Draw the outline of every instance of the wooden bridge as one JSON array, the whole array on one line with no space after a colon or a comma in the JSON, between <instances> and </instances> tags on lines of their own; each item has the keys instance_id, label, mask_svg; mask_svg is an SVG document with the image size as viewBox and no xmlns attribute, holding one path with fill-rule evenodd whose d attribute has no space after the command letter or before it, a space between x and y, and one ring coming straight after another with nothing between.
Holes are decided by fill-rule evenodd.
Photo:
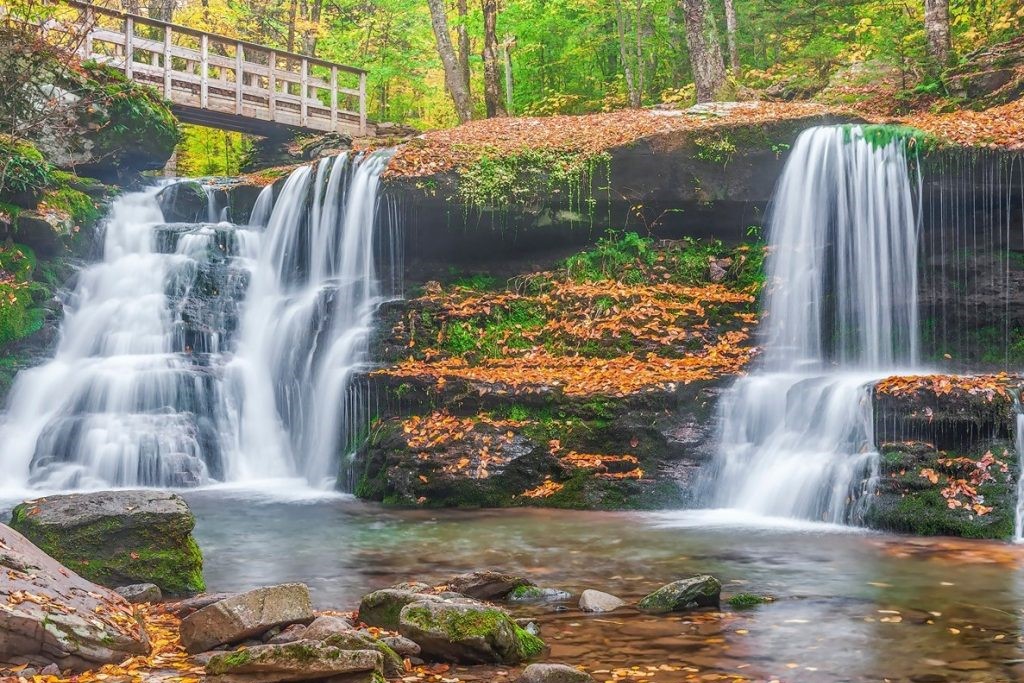
<instances>
[{"instance_id":1,"label":"wooden bridge","mask_svg":"<svg viewBox=\"0 0 1024 683\"><path fill-rule=\"evenodd\" d=\"M289 129L316 132L337 132L355 135L367 134L366 101L366 72L360 69L97 6L75 0L64 0L61 4L71 7L85 31L79 51L83 59L93 59L122 69L129 79L156 87L172 103L175 114L184 122L270 137Z\"/></svg>"}]
</instances>

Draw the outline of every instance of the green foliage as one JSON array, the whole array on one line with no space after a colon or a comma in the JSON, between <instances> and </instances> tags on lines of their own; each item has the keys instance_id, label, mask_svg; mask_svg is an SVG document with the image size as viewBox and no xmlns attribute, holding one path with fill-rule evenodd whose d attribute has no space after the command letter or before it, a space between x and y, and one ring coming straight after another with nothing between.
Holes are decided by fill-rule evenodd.
<instances>
[{"instance_id":1,"label":"green foliage","mask_svg":"<svg viewBox=\"0 0 1024 683\"><path fill-rule=\"evenodd\" d=\"M238 176L254 155L254 145L252 139L240 133L192 125L181 125L182 138L178 147L177 168L178 175L185 177L218 176Z\"/></svg>"},{"instance_id":2,"label":"green foliage","mask_svg":"<svg viewBox=\"0 0 1024 683\"><path fill-rule=\"evenodd\" d=\"M456 277L450 284L451 286L476 291L491 291L499 288L499 279L493 276L485 273L474 273Z\"/></svg>"},{"instance_id":3,"label":"green foliage","mask_svg":"<svg viewBox=\"0 0 1024 683\"><path fill-rule=\"evenodd\" d=\"M594 249L571 256L565 261L564 266L570 278L579 281L597 281L609 279L619 279L624 277L627 268L639 261L644 264L651 265L656 257L652 239L642 237L634 232L621 234L611 230L608 235L599 239Z\"/></svg>"},{"instance_id":4,"label":"green foliage","mask_svg":"<svg viewBox=\"0 0 1024 683\"><path fill-rule=\"evenodd\" d=\"M2 245L0 249L0 346L25 337L39 330L42 325L44 314L38 303L48 295L48 289L31 281L32 275L36 267L36 256L29 247L22 245Z\"/></svg>"},{"instance_id":5,"label":"green foliage","mask_svg":"<svg viewBox=\"0 0 1024 683\"><path fill-rule=\"evenodd\" d=\"M739 609L748 609L769 602L770 600L762 596L749 593L739 593L730 597L727 601L730 606Z\"/></svg>"},{"instance_id":6,"label":"green foliage","mask_svg":"<svg viewBox=\"0 0 1024 683\"><path fill-rule=\"evenodd\" d=\"M0 196L10 196L15 194L36 196L47 187L55 182L52 167L31 143L6 136L0 136Z\"/></svg>"},{"instance_id":7,"label":"green foliage","mask_svg":"<svg viewBox=\"0 0 1024 683\"><path fill-rule=\"evenodd\" d=\"M910 152L922 153L934 148L938 144L938 140L933 136L921 130L907 126L883 124L876 125L848 125L843 127L845 142L849 143L853 138L855 130L859 130L862 137L875 149L884 148L894 143L904 146Z\"/></svg>"},{"instance_id":8,"label":"green foliage","mask_svg":"<svg viewBox=\"0 0 1024 683\"><path fill-rule=\"evenodd\" d=\"M514 301L506 307L497 308L491 314L474 318L468 321L458 321L448 326L445 332L442 348L448 353L457 356L464 356L468 354L478 354L490 358L497 358L503 356L506 350L528 348L531 344L524 336L524 332L542 327L545 323L543 311L535 305L526 302Z\"/></svg>"},{"instance_id":9,"label":"green foliage","mask_svg":"<svg viewBox=\"0 0 1024 683\"><path fill-rule=\"evenodd\" d=\"M704 161L724 166L727 166L730 161L737 150L736 145L726 135L717 135L719 136L699 137L695 139L695 144L697 148L697 157Z\"/></svg>"}]
</instances>

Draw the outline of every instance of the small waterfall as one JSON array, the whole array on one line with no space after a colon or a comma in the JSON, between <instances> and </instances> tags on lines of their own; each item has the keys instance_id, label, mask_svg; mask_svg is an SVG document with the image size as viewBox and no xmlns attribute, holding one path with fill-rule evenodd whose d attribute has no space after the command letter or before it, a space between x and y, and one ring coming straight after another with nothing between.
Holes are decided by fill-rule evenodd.
<instances>
[{"instance_id":1,"label":"small waterfall","mask_svg":"<svg viewBox=\"0 0 1024 683\"><path fill-rule=\"evenodd\" d=\"M920 187L900 136L881 142L858 127L819 127L804 132L798 140L777 188L769 218L770 262L763 322L764 354L757 371L733 385L720 408L719 450L710 497L716 507L734 508L761 515L845 523L858 519L877 469L869 383L902 365L913 365L917 359L917 241Z\"/></svg>"},{"instance_id":2,"label":"small waterfall","mask_svg":"<svg viewBox=\"0 0 1024 683\"><path fill-rule=\"evenodd\" d=\"M368 415L351 377L366 361L366 345L374 311L383 298L399 294L400 232L395 212L381 201L378 179L389 158L387 153L344 155L295 170L277 194L269 186L259 196L248 225L229 224L215 192L209 191L208 223L166 224L158 200L160 186L116 200L107 220L103 260L82 270L69 297L55 358L18 376L0 427L0 464L6 472L2 489L78 489L117 486L177 487L283 477L302 477L315 485L331 485L337 477L339 458Z\"/></svg>"}]
</instances>

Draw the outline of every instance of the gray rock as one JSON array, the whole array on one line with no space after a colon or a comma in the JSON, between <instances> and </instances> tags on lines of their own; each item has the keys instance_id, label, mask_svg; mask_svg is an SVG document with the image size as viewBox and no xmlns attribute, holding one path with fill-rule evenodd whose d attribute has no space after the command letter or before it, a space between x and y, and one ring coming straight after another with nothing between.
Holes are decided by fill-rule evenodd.
<instances>
[{"instance_id":1,"label":"gray rock","mask_svg":"<svg viewBox=\"0 0 1024 683\"><path fill-rule=\"evenodd\" d=\"M40 669L39 674L45 676L60 676L61 672L60 668L55 664L52 663Z\"/></svg>"},{"instance_id":2,"label":"gray rock","mask_svg":"<svg viewBox=\"0 0 1024 683\"><path fill-rule=\"evenodd\" d=\"M305 634L307 626L303 624L293 624L281 629L273 629L264 635L264 642L272 644L283 644L305 639Z\"/></svg>"},{"instance_id":3,"label":"gray rock","mask_svg":"<svg viewBox=\"0 0 1024 683\"><path fill-rule=\"evenodd\" d=\"M201 609L208 606L234 596L236 593L204 593L191 598L186 599L171 603L165 604L166 609L179 618L184 618Z\"/></svg>"},{"instance_id":4,"label":"gray rock","mask_svg":"<svg viewBox=\"0 0 1024 683\"><path fill-rule=\"evenodd\" d=\"M594 683L594 679L588 674L570 666L558 664L530 664L524 671L516 683Z\"/></svg>"},{"instance_id":5,"label":"gray rock","mask_svg":"<svg viewBox=\"0 0 1024 683\"><path fill-rule=\"evenodd\" d=\"M159 587L154 584L148 583L141 583L117 588L114 590L129 602L134 604L145 603L154 603L162 601L162 593Z\"/></svg>"},{"instance_id":6,"label":"gray rock","mask_svg":"<svg viewBox=\"0 0 1024 683\"><path fill-rule=\"evenodd\" d=\"M482 600L499 600L504 598L517 588L525 586L534 586L533 582L523 577L492 571L479 571L456 576L449 580L446 585L449 591L461 594L471 598Z\"/></svg>"},{"instance_id":7,"label":"gray rock","mask_svg":"<svg viewBox=\"0 0 1024 683\"><path fill-rule=\"evenodd\" d=\"M544 642L522 629L502 610L469 599L454 601L426 601L411 603L401 610L399 630L400 634L418 644L425 657L470 664L493 663L514 665L539 655L545 648Z\"/></svg>"},{"instance_id":8,"label":"gray rock","mask_svg":"<svg viewBox=\"0 0 1024 683\"><path fill-rule=\"evenodd\" d=\"M210 199L202 185L195 181L181 181L168 186L159 192L156 198L159 204L165 220L174 223L193 223L207 221L209 217Z\"/></svg>"},{"instance_id":9,"label":"gray rock","mask_svg":"<svg viewBox=\"0 0 1024 683\"><path fill-rule=\"evenodd\" d=\"M587 612L609 612L625 605L626 603L618 597L599 591L589 589L582 592L579 604L580 609Z\"/></svg>"},{"instance_id":10,"label":"gray rock","mask_svg":"<svg viewBox=\"0 0 1024 683\"><path fill-rule=\"evenodd\" d=\"M378 639L366 631L348 631L333 634L322 640L323 644L345 650L374 650L380 652L385 674L392 677L402 675L404 671L403 659L383 641Z\"/></svg>"},{"instance_id":11,"label":"gray rock","mask_svg":"<svg viewBox=\"0 0 1024 683\"><path fill-rule=\"evenodd\" d=\"M169 492L140 490L103 492L51 496L23 503L13 510L11 526L24 535L57 560L92 581L111 588L149 582L158 586L164 595L192 595L204 589L201 554L191 534L196 521L181 496Z\"/></svg>"},{"instance_id":12,"label":"gray rock","mask_svg":"<svg viewBox=\"0 0 1024 683\"><path fill-rule=\"evenodd\" d=\"M409 590L401 588L387 588L370 593L362 597L357 617L357 621L367 625L390 630L397 630L399 626L399 617L402 610L407 604L428 600L440 600L440 597L414 590Z\"/></svg>"},{"instance_id":13,"label":"gray rock","mask_svg":"<svg viewBox=\"0 0 1024 683\"><path fill-rule=\"evenodd\" d=\"M688 610L703 607L718 607L720 603L721 582L709 575L699 575L668 584L643 598L638 605L639 609L653 613L664 613Z\"/></svg>"},{"instance_id":14,"label":"gray rock","mask_svg":"<svg viewBox=\"0 0 1024 683\"><path fill-rule=\"evenodd\" d=\"M262 645L216 655L210 659L206 666L210 681L222 683L280 683L328 678L336 676L364 673L382 675L382 657L379 652L370 650L344 650L318 642L302 640L292 643L277 645Z\"/></svg>"},{"instance_id":15,"label":"gray rock","mask_svg":"<svg viewBox=\"0 0 1024 683\"><path fill-rule=\"evenodd\" d=\"M347 620L340 617L328 615L323 615L316 618L304 631L304 639L309 640L323 640L330 636L337 634L350 632L354 630L354 626Z\"/></svg>"},{"instance_id":16,"label":"gray rock","mask_svg":"<svg viewBox=\"0 0 1024 683\"><path fill-rule=\"evenodd\" d=\"M5 606L0 611L0 661L42 666L54 663L65 669L79 671L110 663L118 663L131 656L149 654L150 646L145 632L132 617L134 609L119 595L86 580L61 565L11 528L0 524L0 603ZM26 593L39 597L53 606L20 597ZM130 617L121 621L104 615L112 613Z\"/></svg>"},{"instance_id":17,"label":"gray rock","mask_svg":"<svg viewBox=\"0 0 1024 683\"><path fill-rule=\"evenodd\" d=\"M311 623L315 617L311 604L308 589L304 584L293 583L261 588L234 596L200 609L184 619L181 625L181 641L189 653L198 653L223 644L236 643L261 634L275 627L298 623Z\"/></svg>"},{"instance_id":18,"label":"gray rock","mask_svg":"<svg viewBox=\"0 0 1024 683\"><path fill-rule=\"evenodd\" d=\"M521 586L509 593L507 597L508 602L513 603L529 603L562 602L570 600L572 596L569 592L558 589L550 588L543 588L536 586Z\"/></svg>"},{"instance_id":19,"label":"gray rock","mask_svg":"<svg viewBox=\"0 0 1024 683\"><path fill-rule=\"evenodd\" d=\"M421 652L421 647L411 640L401 636L386 636L381 638L381 641L402 657L418 657Z\"/></svg>"}]
</instances>

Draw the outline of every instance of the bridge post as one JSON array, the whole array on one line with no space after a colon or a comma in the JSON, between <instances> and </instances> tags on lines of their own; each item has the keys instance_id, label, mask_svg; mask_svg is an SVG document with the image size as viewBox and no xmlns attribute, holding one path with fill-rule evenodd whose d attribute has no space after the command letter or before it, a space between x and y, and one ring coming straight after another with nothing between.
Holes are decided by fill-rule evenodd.
<instances>
[{"instance_id":1,"label":"bridge post","mask_svg":"<svg viewBox=\"0 0 1024 683\"><path fill-rule=\"evenodd\" d=\"M366 72L360 72L359 85L359 123L360 135L366 135L367 115L367 76Z\"/></svg>"},{"instance_id":2,"label":"bridge post","mask_svg":"<svg viewBox=\"0 0 1024 683\"><path fill-rule=\"evenodd\" d=\"M271 50L268 63L269 81L269 111L271 120L276 120L276 75L277 53Z\"/></svg>"},{"instance_id":3,"label":"bridge post","mask_svg":"<svg viewBox=\"0 0 1024 683\"><path fill-rule=\"evenodd\" d=\"M331 66L331 126L332 132L337 132L338 124L338 70L337 66Z\"/></svg>"},{"instance_id":4,"label":"bridge post","mask_svg":"<svg viewBox=\"0 0 1024 683\"><path fill-rule=\"evenodd\" d=\"M208 89L208 67L209 63L208 34L201 34L200 73L200 93L201 107L206 110L209 106Z\"/></svg>"},{"instance_id":5,"label":"bridge post","mask_svg":"<svg viewBox=\"0 0 1024 683\"><path fill-rule=\"evenodd\" d=\"M301 61L300 72L300 87L301 91L300 104L300 126L307 126L308 122L308 61L304 56Z\"/></svg>"},{"instance_id":6,"label":"bridge post","mask_svg":"<svg viewBox=\"0 0 1024 683\"><path fill-rule=\"evenodd\" d=\"M168 25L164 25L164 32L163 64L164 70L164 97L170 101L172 93L172 77L173 61L171 53L172 39L172 28Z\"/></svg>"},{"instance_id":7,"label":"bridge post","mask_svg":"<svg viewBox=\"0 0 1024 683\"><path fill-rule=\"evenodd\" d=\"M83 45L83 59L88 60L92 58L93 48L93 35L96 21L92 8L86 8L84 18L86 33Z\"/></svg>"},{"instance_id":8,"label":"bridge post","mask_svg":"<svg viewBox=\"0 0 1024 683\"><path fill-rule=\"evenodd\" d=\"M235 103L236 115L242 115L243 92L244 80L244 45L239 41L236 45L236 64L235 75L236 99Z\"/></svg>"},{"instance_id":9,"label":"bridge post","mask_svg":"<svg viewBox=\"0 0 1024 683\"><path fill-rule=\"evenodd\" d=\"M125 22L125 34L124 38L125 64L124 70L126 75L130 81L133 77L134 68L133 64L134 60L134 20L131 16L127 16Z\"/></svg>"}]
</instances>

